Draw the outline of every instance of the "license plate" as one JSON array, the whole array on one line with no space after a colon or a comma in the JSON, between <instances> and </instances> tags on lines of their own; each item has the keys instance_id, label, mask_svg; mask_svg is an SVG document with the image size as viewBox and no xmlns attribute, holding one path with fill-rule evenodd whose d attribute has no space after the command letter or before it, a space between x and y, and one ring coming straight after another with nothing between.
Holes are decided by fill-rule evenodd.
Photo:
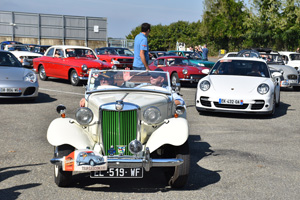
<instances>
[{"instance_id":1,"label":"license plate","mask_svg":"<svg viewBox=\"0 0 300 200\"><path fill-rule=\"evenodd\" d=\"M110 168L106 171L92 171L90 177L93 178L143 178L143 169L141 168Z\"/></svg>"},{"instance_id":2,"label":"license plate","mask_svg":"<svg viewBox=\"0 0 300 200\"><path fill-rule=\"evenodd\" d=\"M243 100L229 99L222 99L220 98L219 100L219 104L224 104L239 105L243 105Z\"/></svg>"},{"instance_id":3,"label":"license plate","mask_svg":"<svg viewBox=\"0 0 300 200\"><path fill-rule=\"evenodd\" d=\"M19 93L20 92L19 88L0 88L0 92L3 93Z\"/></svg>"},{"instance_id":4,"label":"license plate","mask_svg":"<svg viewBox=\"0 0 300 200\"><path fill-rule=\"evenodd\" d=\"M298 83L298 80L288 80L289 83Z\"/></svg>"}]
</instances>

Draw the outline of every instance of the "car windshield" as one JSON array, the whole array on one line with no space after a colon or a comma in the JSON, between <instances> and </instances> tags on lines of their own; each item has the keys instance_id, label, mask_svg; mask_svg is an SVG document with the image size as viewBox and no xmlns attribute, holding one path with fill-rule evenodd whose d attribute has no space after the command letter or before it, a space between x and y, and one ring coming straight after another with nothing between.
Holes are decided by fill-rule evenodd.
<instances>
[{"instance_id":1,"label":"car windshield","mask_svg":"<svg viewBox=\"0 0 300 200\"><path fill-rule=\"evenodd\" d=\"M10 53L6 52L0 52L0 67L8 67L6 66L13 67L22 67L21 63L18 60L15 56Z\"/></svg>"},{"instance_id":2,"label":"car windshield","mask_svg":"<svg viewBox=\"0 0 300 200\"><path fill-rule=\"evenodd\" d=\"M300 60L300 54L295 54L297 53L293 54L290 54L291 61L292 60Z\"/></svg>"},{"instance_id":3,"label":"car windshield","mask_svg":"<svg viewBox=\"0 0 300 200\"><path fill-rule=\"evenodd\" d=\"M195 52L184 52L185 57L189 58L187 59L192 59L201 60L202 58L202 57L199 53Z\"/></svg>"},{"instance_id":4,"label":"car windshield","mask_svg":"<svg viewBox=\"0 0 300 200\"><path fill-rule=\"evenodd\" d=\"M87 49L73 48L69 48L65 50L67 58L68 57L81 57L92 58L96 59L96 57L91 49Z\"/></svg>"},{"instance_id":5,"label":"car windshield","mask_svg":"<svg viewBox=\"0 0 300 200\"><path fill-rule=\"evenodd\" d=\"M96 51L98 55L118 55L118 53L113 49L106 48L104 49L97 49Z\"/></svg>"},{"instance_id":6,"label":"car windshield","mask_svg":"<svg viewBox=\"0 0 300 200\"><path fill-rule=\"evenodd\" d=\"M6 45L5 50L12 51L28 51L30 50L26 47L28 46L22 45Z\"/></svg>"},{"instance_id":7,"label":"car windshield","mask_svg":"<svg viewBox=\"0 0 300 200\"><path fill-rule=\"evenodd\" d=\"M92 92L90 91L109 90L131 89L138 90L151 90L166 93L171 93L170 81L168 72L160 71L150 71L128 70L100 70L92 69L89 74L89 78L87 87L87 91Z\"/></svg>"},{"instance_id":8,"label":"car windshield","mask_svg":"<svg viewBox=\"0 0 300 200\"><path fill-rule=\"evenodd\" d=\"M188 59L184 58L167 58L166 61L167 61L167 65L169 66L184 65L192 65Z\"/></svg>"},{"instance_id":9,"label":"car windshield","mask_svg":"<svg viewBox=\"0 0 300 200\"><path fill-rule=\"evenodd\" d=\"M118 55L125 56L134 56L134 53L128 49L122 48L116 48L115 51L116 51Z\"/></svg>"},{"instance_id":10,"label":"car windshield","mask_svg":"<svg viewBox=\"0 0 300 200\"><path fill-rule=\"evenodd\" d=\"M223 75L246 76L265 77L270 77L270 75L268 67L264 62L248 60L231 60L227 59L229 60L221 60L217 62L210 72L210 75Z\"/></svg>"},{"instance_id":11,"label":"car windshield","mask_svg":"<svg viewBox=\"0 0 300 200\"><path fill-rule=\"evenodd\" d=\"M282 56L279 54L267 54L261 53L260 55L262 59L263 59L269 64L284 64L283 61Z\"/></svg>"}]
</instances>

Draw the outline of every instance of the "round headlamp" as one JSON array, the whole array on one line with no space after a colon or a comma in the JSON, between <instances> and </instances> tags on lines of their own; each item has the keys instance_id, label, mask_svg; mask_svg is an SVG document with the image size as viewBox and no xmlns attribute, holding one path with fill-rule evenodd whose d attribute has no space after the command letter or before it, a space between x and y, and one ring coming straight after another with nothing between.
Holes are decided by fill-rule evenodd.
<instances>
[{"instance_id":1,"label":"round headlamp","mask_svg":"<svg viewBox=\"0 0 300 200\"><path fill-rule=\"evenodd\" d=\"M267 84L263 83L264 84L260 84L257 89L258 93L263 95L264 94L268 93L269 89L269 86Z\"/></svg>"},{"instance_id":2,"label":"round headlamp","mask_svg":"<svg viewBox=\"0 0 300 200\"><path fill-rule=\"evenodd\" d=\"M175 111L178 115L182 115L185 111L185 107L181 105L177 105L176 107L176 111Z\"/></svg>"},{"instance_id":3,"label":"round headlamp","mask_svg":"<svg viewBox=\"0 0 300 200\"><path fill-rule=\"evenodd\" d=\"M183 74L187 74L188 72L188 70L187 69L183 69L182 72Z\"/></svg>"},{"instance_id":4,"label":"round headlamp","mask_svg":"<svg viewBox=\"0 0 300 200\"><path fill-rule=\"evenodd\" d=\"M83 71L87 71L88 68L87 65L83 64L81 67L81 68Z\"/></svg>"},{"instance_id":5,"label":"round headlamp","mask_svg":"<svg viewBox=\"0 0 300 200\"><path fill-rule=\"evenodd\" d=\"M77 121L80 125L88 125L93 119L93 113L89 108L83 107L78 109L75 115L75 117Z\"/></svg>"},{"instance_id":6,"label":"round headlamp","mask_svg":"<svg viewBox=\"0 0 300 200\"><path fill-rule=\"evenodd\" d=\"M160 122L161 118L161 113L159 109L153 106L148 108L144 111L143 118L144 116L144 121L149 124L155 124Z\"/></svg>"},{"instance_id":7,"label":"round headlamp","mask_svg":"<svg viewBox=\"0 0 300 200\"><path fill-rule=\"evenodd\" d=\"M207 91L210 87L210 82L206 80L205 80L201 82L199 86L202 91Z\"/></svg>"},{"instance_id":8,"label":"round headlamp","mask_svg":"<svg viewBox=\"0 0 300 200\"><path fill-rule=\"evenodd\" d=\"M128 146L129 150L131 153L136 155L137 154L142 151L143 146L142 146L141 142L135 139L136 140L131 141Z\"/></svg>"}]
</instances>

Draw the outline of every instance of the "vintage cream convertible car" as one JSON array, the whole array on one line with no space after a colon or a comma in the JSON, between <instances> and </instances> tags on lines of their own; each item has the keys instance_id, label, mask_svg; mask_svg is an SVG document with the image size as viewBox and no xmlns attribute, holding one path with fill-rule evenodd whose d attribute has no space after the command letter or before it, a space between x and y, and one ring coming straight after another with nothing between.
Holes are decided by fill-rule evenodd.
<instances>
[{"instance_id":1,"label":"vintage cream convertible car","mask_svg":"<svg viewBox=\"0 0 300 200\"><path fill-rule=\"evenodd\" d=\"M50 160L54 167L56 184L61 187L70 185L73 171L91 172L91 178L141 178L153 167L160 167L164 170L169 185L173 188L181 188L185 186L189 175L190 159L188 140L188 123L186 119L186 111L184 103L181 98L181 104L177 103L178 96L171 87L168 72L158 71L110 70L93 70L90 73L85 95L85 106L78 109L74 119L65 117L65 106L59 105L56 110L63 116L52 121L48 129L47 136L49 143L55 147L54 158ZM87 161L82 165L76 164L77 156L87 151L92 152L102 161L101 165L97 165L92 161Z\"/></svg>"}]
</instances>

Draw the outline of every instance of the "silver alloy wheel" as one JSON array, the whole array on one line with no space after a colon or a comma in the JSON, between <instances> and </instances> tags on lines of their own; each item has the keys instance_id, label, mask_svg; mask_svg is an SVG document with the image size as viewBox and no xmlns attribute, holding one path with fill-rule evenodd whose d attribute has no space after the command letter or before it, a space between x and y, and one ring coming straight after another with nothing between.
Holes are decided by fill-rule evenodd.
<instances>
[{"instance_id":1,"label":"silver alloy wheel","mask_svg":"<svg viewBox=\"0 0 300 200\"><path fill-rule=\"evenodd\" d=\"M72 83L77 83L78 79L78 76L76 72L75 72L71 74L73 75L71 77Z\"/></svg>"}]
</instances>

